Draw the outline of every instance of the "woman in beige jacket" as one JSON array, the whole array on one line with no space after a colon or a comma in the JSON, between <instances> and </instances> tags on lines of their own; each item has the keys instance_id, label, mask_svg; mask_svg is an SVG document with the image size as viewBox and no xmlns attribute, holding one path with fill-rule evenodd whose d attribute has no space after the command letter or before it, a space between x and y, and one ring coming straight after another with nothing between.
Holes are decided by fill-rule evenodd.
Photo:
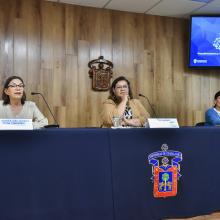
<instances>
[{"instance_id":1,"label":"woman in beige jacket","mask_svg":"<svg viewBox=\"0 0 220 220\"><path fill-rule=\"evenodd\" d=\"M124 126L139 127L143 126L146 120L150 115L149 114L139 100L133 98L133 95L131 90L130 83L125 77L121 76L120 76L113 81L110 90L110 94L108 98L103 104L103 110L101 114L102 120L102 126L105 127L109 127L113 126L113 117L120 117L121 119L121 125Z\"/></svg>"}]
</instances>

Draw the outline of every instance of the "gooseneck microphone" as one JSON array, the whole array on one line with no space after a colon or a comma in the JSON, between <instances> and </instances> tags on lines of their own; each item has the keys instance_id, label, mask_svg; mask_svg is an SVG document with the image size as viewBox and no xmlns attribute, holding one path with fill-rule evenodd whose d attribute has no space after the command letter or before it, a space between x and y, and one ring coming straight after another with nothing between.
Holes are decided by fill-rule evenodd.
<instances>
[{"instance_id":1,"label":"gooseneck microphone","mask_svg":"<svg viewBox=\"0 0 220 220\"><path fill-rule=\"evenodd\" d=\"M158 117L153 107L153 106L147 96L143 95L144 94L139 94L139 96L145 98L147 101L155 117L158 118Z\"/></svg>"},{"instance_id":2,"label":"gooseneck microphone","mask_svg":"<svg viewBox=\"0 0 220 220\"><path fill-rule=\"evenodd\" d=\"M54 120L54 121L56 124L49 125L43 126L46 128L55 127L59 128L59 123L58 125L57 121L54 116L49 106L49 105L46 100L42 93L38 92L31 92L31 95L40 95L43 99L46 104L47 107Z\"/></svg>"}]
</instances>

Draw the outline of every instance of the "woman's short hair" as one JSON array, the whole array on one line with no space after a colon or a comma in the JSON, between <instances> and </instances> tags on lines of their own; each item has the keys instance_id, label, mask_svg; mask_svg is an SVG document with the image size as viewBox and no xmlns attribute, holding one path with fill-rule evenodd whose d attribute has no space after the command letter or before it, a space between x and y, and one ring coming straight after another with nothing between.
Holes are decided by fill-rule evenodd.
<instances>
[{"instance_id":1,"label":"woman's short hair","mask_svg":"<svg viewBox=\"0 0 220 220\"><path fill-rule=\"evenodd\" d=\"M219 91L215 94L214 99L216 100L220 95L220 91Z\"/></svg>"},{"instance_id":2,"label":"woman's short hair","mask_svg":"<svg viewBox=\"0 0 220 220\"><path fill-rule=\"evenodd\" d=\"M4 84L2 94L3 105L5 105L10 104L10 100L9 96L5 93L5 89L7 89L8 88L11 81L15 79L19 79L24 85L24 82L22 78L18 76L11 76L7 78ZM26 100L26 95L24 91L23 94L23 95L21 99L21 103L22 105L24 104Z\"/></svg>"},{"instance_id":3,"label":"woman's short hair","mask_svg":"<svg viewBox=\"0 0 220 220\"><path fill-rule=\"evenodd\" d=\"M125 76L121 76L117 78L112 82L109 93L110 93L109 98L110 99L114 101L115 103L119 104L121 102L121 98L120 97L116 97L115 93L114 92L114 88L115 90L116 84L120 81L126 81L128 85L129 95L130 99L133 99L133 95L131 89L130 83L127 78L123 77Z\"/></svg>"}]
</instances>

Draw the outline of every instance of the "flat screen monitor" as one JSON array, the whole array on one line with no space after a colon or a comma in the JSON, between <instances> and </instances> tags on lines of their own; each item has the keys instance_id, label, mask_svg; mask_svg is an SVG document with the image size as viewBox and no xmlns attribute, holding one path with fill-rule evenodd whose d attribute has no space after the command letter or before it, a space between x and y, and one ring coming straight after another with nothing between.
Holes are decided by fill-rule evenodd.
<instances>
[{"instance_id":1,"label":"flat screen monitor","mask_svg":"<svg viewBox=\"0 0 220 220\"><path fill-rule=\"evenodd\" d=\"M198 15L200 16L191 16L190 21L190 29L189 50L189 67L192 68L219 68L220 66L220 16Z\"/></svg>"}]
</instances>

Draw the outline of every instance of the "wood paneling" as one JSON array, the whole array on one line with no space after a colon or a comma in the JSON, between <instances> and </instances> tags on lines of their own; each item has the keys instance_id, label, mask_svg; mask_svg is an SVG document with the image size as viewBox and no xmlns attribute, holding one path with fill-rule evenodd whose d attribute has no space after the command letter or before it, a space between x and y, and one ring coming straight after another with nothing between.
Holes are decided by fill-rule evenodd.
<instances>
[{"instance_id":1,"label":"wood paneling","mask_svg":"<svg viewBox=\"0 0 220 220\"><path fill-rule=\"evenodd\" d=\"M102 55L114 63L114 77L124 75L131 81L134 94L137 98L139 92L148 96L159 117L177 117L181 125L193 125L197 122L204 120L204 113L207 108L212 105L212 100L216 91L220 90L220 70L188 70L187 65L187 54L188 20L131 13L61 4L37 0L0 0L0 80L1 84L9 75L21 75L25 80L28 99L35 101L43 112L49 119L52 124L53 120L40 97L30 95L30 91L38 91L44 94L62 127L81 127L100 126L99 113L102 108L102 102L108 97L108 92L95 92L91 90L91 80L88 75L88 62ZM140 98L142 102L150 113L152 113L145 99Z\"/></svg>"}]
</instances>

